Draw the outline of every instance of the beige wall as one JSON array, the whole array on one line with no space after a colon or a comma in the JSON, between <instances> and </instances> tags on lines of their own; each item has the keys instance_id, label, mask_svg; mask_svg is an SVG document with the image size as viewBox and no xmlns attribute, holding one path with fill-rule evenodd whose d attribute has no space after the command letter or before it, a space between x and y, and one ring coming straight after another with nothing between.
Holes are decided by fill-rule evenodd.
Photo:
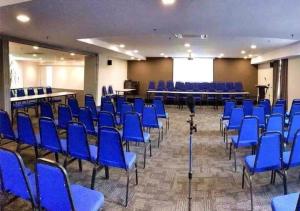
<instances>
[{"instance_id":1,"label":"beige wall","mask_svg":"<svg viewBox=\"0 0 300 211\"><path fill-rule=\"evenodd\" d=\"M288 61L288 108L290 108L291 104L293 99L300 98L299 82L300 76L300 57L296 57L294 58L290 58Z\"/></svg>"},{"instance_id":2,"label":"beige wall","mask_svg":"<svg viewBox=\"0 0 300 211\"><path fill-rule=\"evenodd\" d=\"M269 83L269 88L266 93L266 97L268 100L269 98L272 103L273 101L273 68L270 67L270 63L266 63L258 65L258 84L261 85L266 85L266 87Z\"/></svg>"},{"instance_id":3,"label":"beige wall","mask_svg":"<svg viewBox=\"0 0 300 211\"><path fill-rule=\"evenodd\" d=\"M122 86L124 85L124 81L127 80L127 61L125 60L118 59L109 57L105 55L99 55L99 65L98 86L98 92L100 97L102 93L102 86L106 86L107 87L111 84L114 90L125 88ZM112 60L112 65L107 65L107 60L110 60L108 59ZM100 103L100 100L98 100L98 103Z\"/></svg>"}]
</instances>

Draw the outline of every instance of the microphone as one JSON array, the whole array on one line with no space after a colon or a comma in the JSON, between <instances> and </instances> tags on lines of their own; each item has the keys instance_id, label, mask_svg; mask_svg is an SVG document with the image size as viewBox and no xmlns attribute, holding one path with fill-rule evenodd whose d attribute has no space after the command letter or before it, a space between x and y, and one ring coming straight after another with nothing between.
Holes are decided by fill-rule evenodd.
<instances>
[{"instance_id":1,"label":"microphone","mask_svg":"<svg viewBox=\"0 0 300 211\"><path fill-rule=\"evenodd\" d=\"M187 98L186 103L191 113L194 114L195 112L195 104L194 97L191 95L190 94Z\"/></svg>"}]
</instances>

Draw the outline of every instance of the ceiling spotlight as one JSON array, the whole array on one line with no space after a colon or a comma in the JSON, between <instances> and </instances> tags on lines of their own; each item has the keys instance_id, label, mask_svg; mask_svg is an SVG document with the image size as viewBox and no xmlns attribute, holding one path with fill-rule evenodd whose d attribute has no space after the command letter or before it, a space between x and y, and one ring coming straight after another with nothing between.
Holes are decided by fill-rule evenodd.
<instances>
[{"instance_id":1,"label":"ceiling spotlight","mask_svg":"<svg viewBox=\"0 0 300 211\"><path fill-rule=\"evenodd\" d=\"M134 60L135 58L136 57L131 57L131 60Z\"/></svg>"},{"instance_id":2,"label":"ceiling spotlight","mask_svg":"<svg viewBox=\"0 0 300 211\"><path fill-rule=\"evenodd\" d=\"M192 46L188 43L185 43L184 46L188 48L188 47Z\"/></svg>"},{"instance_id":3,"label":"ceiling spotlight","mask_svg":"<svg viewBox=\"0 0 300 211\"><path fill-rule=\"evenodd\" d=\"M75 56L75 53L71 52L70 54L71 56Z\"/></svg>"},{"instance_id":4,"label":"ceiling spotlight","mask_svg":"<svg viewBox=\"0 0 300 211\"><path fill-rule=\"evenodd\" d=\"M165 54L164 58L168 58L167 54L166 56Z\"/></svg>"},{"instance_id":5,"label":"ceiling spotlight","mask_svg":"<svg viewBox=\"0 0 300 211\"><path fill-rule=\"evenodd\" d=\"M249 54L248 57L250 58L254 55L251 54Z\"/></svg>"},{"instance_id":6,"label":"ceiling spotlight","mask_svg":"<svg viewBox=\"0 0 300 211\"><path fill-rule=\"evenodd\" d=\"M30 17L26 16L28 15L21 14L17 16L16 19L21 22L24 23L26 23L30 21Z\"/></svg>"},{"instance_id":7,"label":"ceiling spotlight","mask_svg":"<svg viewBox=\"0 0 300 211\"><path fill-rule=\"evenodd\" d=\"M162 3L165 5L171 5L175 3L177 1L175 0L162 0Z\"/></svg>"},{"instance_id":8,"label":"ceiling spotlight","mask_svg":"<svg viewBox=\"0 0 300 211\"><path fill-rule=\"evenodd\" d=\"M37 54L33 54L33 57L37 57Z\"/></svg>"},{"instance_id":9,"label":"ceiling spotlight","mask_svg":"<svg viewBox=\"0 0 300 211\"><path fill-rule=\"evenodd\" d=\"M252 44L251 47L251 49L256 49L258 47L256 45Z\"/></svg>"},{"instance_id":10,"label":"ceiling spotlight","mask_svg":"<svg viewBox=\"0 0 300 211\"><path fill-rule=\"evenodd\" d=\"M141 61L140 57L138 60L139 61Z\"/></svg>"},{"instance_id":11,"label":"ceiling spotlight","mask_svg":"<svg viewBox=\"0 0 300 211\"><path fill-rule=\"evenodd\" d=\"M187 52L190 53L193 51L190 49L188 49Z\"/></svg>"},{"instance_id":12,"label":"ceiling spotlight","mask_svg":"<svg viewBox=\"0 0 300 211\"><path fill-rule=\"evenodd\" d=\"M136 50L133 50L134 53L138 53L140 51Z\"/></svg>"},{"instance_id":13,"label":"ceiling spotlight","mask_svg":"<svg viewBox=\"0 0 300 211\"><path fill-rule=\"evenodd\" d=\"M33 46L33 49L38 50L40 48L37 46Z\"/></svg>"},{"instance_id":14,"label":"ceiling spotlight","mask_svg":"<svg viewBox=\"0 0 300 211\"><path fill-rule=\"evenodd\" d=\"M125 45L124 44L120 44L119 47L121 48L125 48Z\"/></svg>"},{"instance_id":15,"label":"ceiling spotlight","mask_svg":"<svg viewBox=\"0 0 300 211\"><path fill-rule=\"evenodd\" d=\"M200 37L202 39L207 39L208 37L208 35L206 34L201 34Z\"/></svg>"},{"instance_id":16,"label":"ceiling spotlight","mask_svg":"<svg viewBox=\"0 0 300 211\"><path fill-rule=\"evenodd\" d=\"M247 51L243 50L242 49L241 54L245 54L246 52Z\"/></svg>"},{"instance_id":17,"label":"ceiling spotlight","mask_svg":"<svg viewBox=\"0 0 300 211\"><path fill-rule=\"evenodd\" d=\"M246 57L245 55L244 59L248 59L247 55Z\"/></svg>"},{"instance_id":18,"label":"ceiling spotlight","mask_svg":"<svg viewBox=\"0 0 300 211\"><path fill-rule=\"evenodd\" d=\"M219 55L219 59L220 58L224 57L224 53L222 53Z\"/></svg>"},{"instance_id":19,"label":"ceiling spotlight","mask_svg":"<svg viewBox=\"0 0 300 211\"><path fill-rule=\"evenodd\" d=\"M183 37L183 35L179 33L178 34L174 34L174 36L178 39L182 39Z\"/></svg>"},{"instance_id":20,"label":"ceiling spotlight","mask_svg":"<svg viewBox=\"0 0 300 211\"><path fill-rule=\"evenodd\" d=\"M165 54L164 53L160 53L160 56L164 56Z\"/></svg>"}]
</instances>

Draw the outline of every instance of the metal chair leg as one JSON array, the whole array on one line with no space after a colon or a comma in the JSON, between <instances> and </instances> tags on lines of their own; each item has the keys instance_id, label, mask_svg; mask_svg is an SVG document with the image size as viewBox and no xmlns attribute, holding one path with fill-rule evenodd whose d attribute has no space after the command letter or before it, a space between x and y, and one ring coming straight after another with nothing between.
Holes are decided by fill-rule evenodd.
<instances>
[{"instance_id":1,"label":"metal chair leg","mask_svg":"<svg viewBox=\"0 0 300 211\"><path fill-rule=\"evenodd\" d=\"M109 179L109 169L106 165L105 170L105 178L108 179Z\"/></svg>"},{"instance_id":2,"label":"metal chair leg","mask_svg":"<svg viewBox=\"0 0 300 211\"><path fill-rule=\"evenodd\" d=\"M242 179L242 189L244 189L244 185L245 175L245 166L243 166L243 170Z\"/></svg>"},{"instance_id":3,"label":"metal chair leg","mask_svg":"<svg viewBox=\"0 0 300 211\"><path fill-rule=\"evenodd\" d=\"M229 160L231 160L231 156L232 148L232 143L230 143L229 152Z\"/></svg>"},{"instance_id":4,"label":"metal chair leg","mask_svg":"<svg viewBox=\"0 0 300 211\"><path fill-rule=\"evenodd\" d=\"M127 180L126 193L125 207L127 207L128 203L128 199L129 187L129 171L126 171L127 176Z\"/></svg>"},{"instance_id":5,"label":"metal chair leg","mask_svg":"<svg viewBox=\"0 0 300 211\"><path fill-rule=\"evenodd\" d=\"M91 188L93 191L95 184L95 180L97 171L97 167L95 166L94 166L92 175L91 184Z\"/></svg>"},{"instance_id":6,"label":"metal chair leg","mask_svg":"<svg viewBox=\"0 0 300 211\"><path fill-rule=\"evenodd\" d=\"M283 181L284 191L284 195L288 194L287 193L287 180L286 182L287 178L287 175L285 169L283 172Z\"/></svg>"},{"instance_id":7,"label":"metal chair leg","mask_svg":"<svg viewBox=\"0 0 300 211\"><path fill-rule=\"evenodd\" d=\"M135 163L135 167L136 181L136 185L138 185L138 174L137 163Z\"/></svg>"},{"instance_id":8,"label":"metal chair leg","mask_svg":"<svg viewBox=\"0 0 300 211\"><path fill-rule=\"evenodd\" d=\"M78 159L79 171L82 172L82 163L81 159Z\"/></svg>"},{"instance_id":9,"label":"metal chair leg","mask_svg":"<svg viewBox=\"0 0 300 211\"><path fill-rule=\"evenodd\" d=\"M146 151L147 147L145 142L144 151L144 164L143 168L145 169L146 163Z\"/></svg>"},{"instance_id":10,"label":"metal chair leg","mask_svg":"<svg viewBox=\"0 0 300 211\"><path fill-rule=\"evenodd\" d=\"M234 161L235 173L237 168L237 164L236 161L237 163L236 158L236 150L238 150L234 147L233 153L234 155Z\"/></svg>"},{"instance_id":11,"label":"metal chair leg","mask_svg":"<svg viewBox=\"0 0 300 211\"><path fill-rule=\"evenodd\" d=\"M253 210L253 196L252 183L252 176L249 176L249 182L250 190L251 204L251 210Z\"/></svg>"},{"instance_id":12,"label":"metal chair leg","mask_svg":"<svg viewBox=\"0 0 300 211\"><path fill-rule=\"evenodd\" d=\"M35 156L37 160L39 156L38 149L36 146L34 147L35 155Z\"/></svg>"},{"instance_id":13,"label":"metal chair leg","mask_svg":"<svg viewBox=\"0 0 300 211\"><path fill-rule=\"evenodd\" d=\"M55 155L55 159L58 164L59 162L59 157L58 153L53 154Z\"/></svg>"},{"instance_id":14,"label":"metal chair leg","mask_svg":"<svg viewBox=\"0 0 300 211\"><path fill-rule=\"evenodd\" d=\"M158 148L159 148L161 136L161 132L159 128L158 130L158 134L159 132L158 137Z\"/></svg>"},{"instance_id":15,"label":"metal chair leg","mask_svg":"<svg viewBox=\"0 0 300 211\"><path fill-rule=\"evenodd\" d=\"M152 157L152 146L151 139L149 139L149 141L150 147L149 145L150 149L150 157Z\"/></svg>"}]
</instances>

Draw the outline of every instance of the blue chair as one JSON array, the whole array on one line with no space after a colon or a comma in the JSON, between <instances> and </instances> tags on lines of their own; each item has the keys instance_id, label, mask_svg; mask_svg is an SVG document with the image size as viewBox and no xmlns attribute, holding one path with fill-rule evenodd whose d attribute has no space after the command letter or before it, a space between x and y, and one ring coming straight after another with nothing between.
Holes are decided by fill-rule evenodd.
<instances>
[{"instance_id":1,"label":"blue chair","mask_svg":"<svg viewBox=\"0 0 300 211\"><path fill-rule=\"evenodd\" d=\"M116 114L115 108L112 102L111 101L109 102L102 102L101 105L101 111L104 111L112 113L113 115L117 115Z\"/></svg>"},{"instance_id":2,"label":"blue chair","mask_svg":"<svg viewBox=\"0 0 300 211\"><path fill-rule=\"evenodd\" d=\"M106 86L102 86L102 96L106 96L108 94L107 91Z\"/></svg>"},{"instance_id":3,"label":"blue chair","mask_svg":"<svg viewBox=\"0 0 300 211\"><path fill-rule=\"evenodd\" d=\"M99 127L98 145L98 149L97 164L101 166L123 169L126 171L127 179L125 203L125 207L127 207L128 203L129 179L130 181L130 171L135 170L136 180L136 184L138 184L138 174L136 160L136 154L132 152L124 152L121 137L119 132L115 128L105 127ZM92 183L92 190L94 187L97 170L97 166L95 166L93 170Z\"/></svg>"},{"instance_id":4,"label":"blue chair","mask_svg":"<svg viewBox=\"0 0 300 211\"><path fill-rule=\"evenodd\" d=\"M300 209L300 200L299 193L291 193L291 194L280 196L275 197L273 198L271 203L272 211L299 211Z\"/></svg>"},{"instance_id":5,"label":"blue chair","mask_svg":"<svg viewBox=\"0 0 300 211\"><path fill-rule=\"evenodd\" d=\"M30 117L27 113L22 112L18 112L17 115L17 125L18 139L18 143L16 151L19 152L22 150L23 150L30 147L34 147L35 155L37 159L38 157L38 148L40 144L40 138L39 134L35 134L32 123ZM22 143L23 144L29 145L29 146L22 148L21 147Z\"/></svg>"},{"instance_id":6,"label":"blue chair","mask_svg":"<svg viewBox=\"0 0 300 211\"><path fill-rule=\"evenodd\" d=\"M34 96L35 94L34 88L30 87L28 88L27 89L27 95L30 96ZM27 102L33 106L37 106L37 100L30 100Z\"/></svg>"},{"instance_id":7,"label":"blue chair","mask_svg":"<svg viewBox=\"0 0 300 211\"><path fill-rule=\"evenodd\" d=\"M50 103L45 101L41 101L43 102L40 102L40 116L43 117L47 117L52 119L55 120L52 108ZM56 123L57 125L57 121L56 119Z\"/></svg>"},{"instance_id":8,"label":"blue chair","mask_svg":"<svg viewBox=\"0 0 300 211\"><path fill-rule=\"evenodd\" d=\"M293 99L291 107L289 113L287 110L286 115L288 118L290 114L290 113L293 109L293 106L296 104L300 104L300 99Z\"/></svg>"},{"instance_id":9,"label":"blue chair","mask_svg":"<svg viewBox=\"0 0 300 211\"><path fill-rule=\"evenodd\" d=\"M90 109L86 107L82 107L81 109L80 107L79 118L79 122L83 123L84 124L86 128L87 134L94 136L97 136L97 128L94 124L94 123L91 110Z\"/></svg>"},{"instance_id":10,"label":"blue chair","mask_svg":"<svg viewBox=\"0 0 300 211\"><path fill-rule=\"evenodd\" d=\"M17 140L16 137L14 130L13 130L11 122L9 116L7 112L1 109L0 110L0 145L4 145ZM6 140L6 142L2 143L3 140Z\"/></svg>"},{"instance_id":11,"label":"blue chair","mask_svg":"<svg viewBox=\"0 0 300 211\"><path fill-rule=\"evenodd\" d=\"M18 109L27 108L25 109L36 106L36 102L34 101L23 101L15 103L16 108L14 109ZM23 88L19 88L18 90L17 88L17 97L22 97L26 96L25 91Z\"/></svg>"},{"instance_id":12,"label":"blue chair","mask_svg":"<svg viewBox=\"0 0 300 211\"><path fill-rule=\"evenodd\" d=\"M108 88L108 94L112 96L114 96L115 95L113 89L111 85L109 85Z\"/></svg>"},{"instance_id":13,"label":"blue chair","mask_svg":"<svg viewBox=\"0 0 300 211\"><path fill-rule=\"evenodd\" d=\"M232 110L235 106L235 102L233 101L225 101L224 107L223 114L221 114L220 119L220 131L223 135L223 124L225 120L229 120L230 118L230 117Z\"/></svg>"},{"instance_id":14,"label":"blue chair","mask_svg":"<svg viewBox=\"0 0 300 211\"><path fill-rule=\"evenodd\" d=\"M288 193L287 192L286 185L286 172L283 168L282 155L282 151L283 149L281 139L281 134L278 132L269 132L263 134L260 138L258 144L257 150L255 155L249 155L245 157L245 163L243 169L242 184L242 188L244 188L244 181L245 175L248 180L250 188L251 202L251 210L253 210L253 205L252 182L253 177L257 173L267 172L272 171L272 176L271 181L273 181L274 174L278 173L283 177L284 194Z\"/></svg>"},{"instance_id":15,"label":"blue chair","mask_svg":"<svg viewBox=\"0 0 300 211\"><path fill-rule=\"evenodd\" d=\"M38 95L40 95L45 94L44 89L43 87L38 87L37 89Z\"/></svg>"},{"instance_id":16,"label":"blue chair","mask_svg":"<svg viewBox=\"0 0 300 211\"><path fill-rule=\"evenodd\" d=\"M162 101L158 99L154 99L153 101L153 105L155 106L158 118L166 119L166 129L169 129L169 114L166 112L165 107L163 101Z\"/></svg>"},{"instance_id":17,"label":"blue chair","mask_svg":"<svg viewBox=\"0 0 300 211\"><path fill-rule=\"evenodd\" d=\"M89 108L91 110L93 119L95 121L97 121L98 116L98 112L101 110L98 108L97 108L94 100L85 100L85 107Z\"/></svg>"},{"instance_id":18,"label":"blue chair","mask_svg":"<svg viewBox=\"0 0 300 211\"><path fill-rule=\"evenodd\" d=\"M58 133L56 126L53 120L47 117L41 117L39 120L40 140L40 147L45 150L47 150L50 152L43 155L44 156L50 153L54 153L55 155L56 162L60 162L59 161L58 153L65 155L66 155L67 151L67 143L65 139L60 139Z\"/></svg>"},{"instance_id":19,"label":"blue chair","mask_svg":"<svg viewBox=\"0 0 300 211\"><path fill-rule=\"evenodd\" d=\"M37 208L37 204L36 202L37 198L36 191L35 174L33 173L27 168L25 166L22 159L19 154L8 149L0 148L0 166L1 186L1 190L6 200L8 197L8 195L12 195L16 197L30 202L33 210ZM9 203L16 199L15 197L6 203L1 202L1 210Z\"/></svg>"},{"instance_id":20,"label":"blue chair","mask_svg":"<svg viewBox=\"0 0 300 211\"><path fill-rule=\"evenodd\" d=\"M253 101L249 99L244 99L242 104L243 104L244 115L247 116L248 116L252 115L253 111Z\"/></svg>"},{"instance_id":21,"label":"blue chair","mask_svg":"<svg viewBox=\"0 0 300 211\"><path fill-rule=\"evenodd\" d=\"M292 106L289 114L288 117L285 122L286 125L289 125L292 119L294 114L299 113L300 113L300 103L293 103L293 104Z\"/></svg>"},{"instance_id":22,"label":"blue chair","mask_svg":"<svg viewBox=\"0 0 300 211\"><path fill-rule=\"evenodd\" d=\"M273 104L272 110L272 114L282 114L280 115L285 116L285 112L286 114L285 110L285 106L282 104L275 104L274 106Z\"/></svg>"},{"instance_id":23,"label":"blue chair","mask_svg":"<svg viewBox=\"0 0 300 211\"><path fill-rule=\"evenodd\" d=\"M226 150L228 147L228 132L232 131L236 131L239 130L240 127L244 116L243 108L233 108L231 113L229 121L224 123L224 135L223 133L224 139L224 144L226 141Z\"/></svg>"},{"instance_id":24,"label":"blue chair","mask_svg":"<svg viewBox=\"0 0 300 211\"><path fill-rule=\"evenodd\" d=\"M124 117L123 131L123 135L122 140L126 141L126 147L128 152L129 150L129 142L145 143L144 144L144 167L145 169L146 161L146 151L149 146L150 150L150 158L152 155L150 134L145 132L143 132L140 117L137 113L126 113Z\"/></svg>"},{"instance_id":25,"label":"blue chair","mask_svg":"<svg viewBox=\"0 0 300 211\"><path fill-rule=\"evenodd\" d=\"M277 105L284 105L284 109L286 113L287 107L287 103L286 99L277 99L276 103L274 104ZM299 100L298 102L300 102Z\"/></svg>"},{"instance_id":26,"label":"blue chair","mask_svg":"<svg viewBox=\"0 0 300 211\"><path fill-rule=\"evenodd\" d=\"M118 96L116 102L116 109L117 115L120 115L121 114L122 106L123 103L127 101L126 100L124 96Z\"/></svg>"},{"instance_id":27,"label":"blue chair","mask_svg":"<svg viewBox=\"0 0 300 211\"><path fill-rule=\"evenodd\" d=\"M60 97L52 97L48 98L48 100L52 105L53 103L54 109L55 107L55 103L61 103L61 101L62 101ZM47 87L46 88L46 93L48 94L52 94L53 93L52 89L53 88L49 86Z\"/></svg>"},{"instance_id":28,"label":"blue chair","mask_svg":"<svg viewBox=\"0 0 300 211\"><path fill-rule=\"evenodd\" d=\"M159 121L158 118L155 107L153 105L151 106L145 106L143 110L142 119L142 127L148 129L150 134L150 130L153 129L158 129L158 147L159 149L160 141L164 140L163 139L163 127L162 122Z\"/></svg>"},{"instance_id":29,"label":"blue chair","mask_svg":"<svg viewBox=\"0 0 300 211\"><path fill-rule=\"evenodd\" d=\"M112 113L105 111L101 111L100 113L99 111L98 122L98 127L104 127L102 126L111 127L115 128L116 126L116 121L114 115Z\"/></svg>"},{"instance_id":30,"label":"blue chair","mask_svg":"<svg viewBox=\"0 0 300 211\"><path fill-rule=\"evenodd\" d=\"M284 131L284 142L287 144L292 143L294 139L294 137L296 133L300 128L300 113L297 113L292 116L292 119L290 125L289 123L288 130L286 131Z\"/></svg>"},{"instance_id":31,"label":"blue chair","mask_svg":"<svg viewBox=\"0 0 300 211\"><path fill-rule=\"evenodd\" d=\"M282 115L280 114L272 114L268 119L266 127L266 132L270 132L275 131L281 133L283 136L284 128L284 119Z\"/></svg>"},{"instance_id":32,"label":"blue chair","mask_svg":"<svg viewBox=\"0 0 300 211\"><path fill-rule=\"evenodd\" d=\"M73 118L71 110L69 106L64 104L59 104L58 109L58 124L57 126L59 129L66 130L69 122L73 120Z\"/></svg>"},{"instance_id":33,"label":"blue chair","mask_svg":"<svg viewBox=\"0 0 300 211\"><path fill-rule=\"evenodd\" d=\"M269 99L264 99L259 101L259 106L265 107L264 108L265 115L269 116L271 113L271 104Z\"/></svg>"},{"instance_id":34,"label":"blue chair","mask_svg":"<svg viewBox=\"0 0 300 211\"><path fill-rule=\"evenodd\" d=\"M122 104L120 116L120 120L119 124L122 125L123 125L124 121L124 115L129 112L133 112L133 108L132 104L125 102Z\"/></svg>"},{"instance_id":35,"label":"blue chair","mask_svg":"<svg viewBox=\"0 0 300 211\"><path fill-rule=\"evenodd\" d=\"M79 170L82 171L82 165L81 160L90 161L88 162L95 163L97 157L97 146L88 143L88 139L86 130L84 125L80 122L69 122L68 126L67 141L67 149L68 155L64 163L64 167L67 168L67 165L77 159L78 161L79 166ZM72 158L69 162L68 159L70 157Z\"/></svg>"},{"instance_id":36,"label":"blue chair","mask_svg":"<svg viewBox=\"0 0 300 211\"><path fill-rule=\"evenodd\" d=\"M145 104L144 99L140 98L135 98L134 101L134 111L141 115L143 112L143 111Z\"/></svg>"},{"instance_id":37,"label":"blue chair","mask_svg":"<svg viewBox=\"0 0 300 211\"><path fill-rule=\"evenodd\" d=\"M266 123L265 115L265 111L264 107L260 106L255 106L257 107L253 107L252 116L254 116L258 118L259 124L259 128L263 130L265 129Z\"/></svg>"},{"instance_id":38,"label":"blue chair","mask_svg":"<svg viewBox=\"0 0 300 211\"><path fill-rule=\"evenodd\" d=\"M166 97L166 101L171 103L175 103L175 102L177 98L175 94L173 93L167 93ZM175 91L175 89L173 81L167 81L166 88L167 91Z\"/></svg>"},{"instance_id":39,"label":"blue chair","mask_svg":"<svg viewBox=\"0 0 300 211\"><path fill-rule=\"evenodd\" d=\"M253 116L246 116L242 121L242 122L241 126L239 130L239 134L231 137L229 160L231 159L231 152L232 146L234 147L233 151L234 151L234 162L235 172L236 170L236 152L238 148L245 147L252 147L252 154L254 151L254 149L257 144L259 137L259 121L257 117Z\"/></svg>"},{"instance_id":40,"label":"blue chair","mask_svg":"<svg viewBox=\"0 0 300 211\"><path fill-rule=\"evenodd\" d=\"M71 210L82 211L91 210L96 211L103 207L104 203L104 197L102 193L76 184L72 185L70 184L66 170L59 164L49 160L45 159L39 159L36 165L36 182L37 186L39 210L45 209L46 210Z\"/></svg>"},{"instance_id":41,"label":"blue chair","mask_svg":"<svg viewBox=\"0 0 300 211\"><path fill-rule=\"evenodd\" d=\"M148 90L155 90L155 82L153 81L149 81Z\"/></svg>"},{"instance_id":42,"label":"blue chair","mask_svg":"<svg viewBox=\"0 0 300 211\"><path fill-rule=\"evenodd\" d=\"M68 99L68 104L71 110L72 114L72 117L73 115L76 119L77 118L79 117L79 113L80 109L77 99L73 97L69 98Z\"/></svg>"}]
</instances>

